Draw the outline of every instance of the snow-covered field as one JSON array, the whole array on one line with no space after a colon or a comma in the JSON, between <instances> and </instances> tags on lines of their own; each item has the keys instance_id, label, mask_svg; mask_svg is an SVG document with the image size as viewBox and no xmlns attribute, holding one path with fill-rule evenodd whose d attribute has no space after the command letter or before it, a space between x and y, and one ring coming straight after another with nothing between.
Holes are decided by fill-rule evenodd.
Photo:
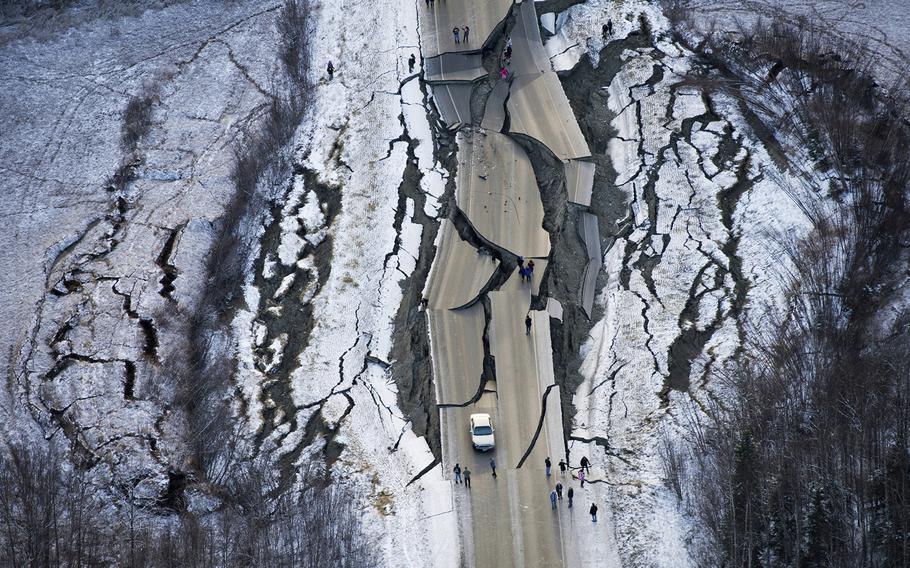
<instances>
[{"instance_id":1,"label":"snow-covered field","mask_svg":"<svg viewBox=\"0 0 910 568\"><path fill-rule=\"evenodd\" d=\"M180 414L169 410L165 363L179 353L180 329L172 321L190 315L204 283L205 257L234 186L228 176L234 160L231 144L241 131L257 129L278 67L275 19L282 3L241 2L218 4L190 2L111 19L78 17L74 27L48 37L13 39L0 48L0 72L3 76L0 155L2 235L3 366L10 380L1 400L3 439L31 441L68 435L99 459L97 473L109 472L115 485L131 479L134 497L158 499L168 486L168 472L185 468ZM277 181L279 240L266 243L260 278L251 276L244 292L245 306L231 323L240 367L233 405L251 443L272 460L292 459L299 465L319 459L324 443L318 434L307 449L300 447L308 421L315 412L345 448L332 470L336 480L356 488L371 532L383 545L385 565L446 565L459 557L445 534L452 530L451 495L437 468L408 485L434 459L425 441L416 437L396 405L396 390L388 372L394 318L402 297L400 282L413 272L423 227L413 221L416 202L398 193L409 158L420 171L421 212L435 216L447 175L435 162L423 91L405 63L412 52L419 55L415 4L363 2L317 4L313 49L316 83L313 105L295 139L297 172L292 179ZM130 98L155 83L150 132L139 144L133 177L124 189L111 190L110 178L127 157L120 140L123 109ZM310 313L287 313L284 322L309 319L313 326L303 352L293 352L298 327L271 336L262 322L265 312L282 317L282 300L292 293L288 311L308 304ZM284 365L291 378L276 387L273 371ZM322 70L329 59L338 68L334 81L326 81ZM328 253L315 260L311 250L329 241Z\"/></svg>"},{"instance_id":2,"label":"snow-covered field","mask_svg":"<svg viewBox=\"0 0 910 568\"><path fill-rule=\"evenodd\" d=\"M330 59L337 69L334 80L328 82L320 72L312 112L298 136L297 164L314 173L319 183L340 195L340 210L328 230L314 191L298 173L283 208L278 249L265 254L275 263L309 270L315 264L305 243L315 245L328 236L333 242L330 269L316 294L300 299L311 306L313 326L307 345L292 366L289 388L296 415L275 414L266 443L279 455L293 452L304 436L304 424L317 412L332 427L341 426L334 440L345 447L333 470L334 479L353 484L372 506L365 511L373 534L383 545L385 566L448 565L457 562L456 540L447 537L455 531L450 483L443 479L438 465L412 484L408 483L434 460L425 439L416 437L396 404L396 388L389 370L394 318L402 299L401 281L414 272L423 226L414 222L416 201L398 194L409 158L422 173L419 190L424 194L423 212L435 217L447 173L435 162L431 131L417 74L408 73L407 59L412 52L419 56L416 5L386 1L320 5L313 49L319 72ZM240 336L245 398L252 403L277 404L262 395L269 374L257 371L253 354L260 315L251 310L240 313L235 324ZM307 448L296 458L301 467L313 459L315 448ZM267 262L265 277L276 278L275 269ZM251 285L246 294L257 298L260 292ZM409 141L416 144L411 158L408 153ZM389 33L372 34L378 28Z\"/></svg>"},{"instance_id":3,"label":"snow-covered field","mask_svg":"<svg viewBox=\"0 0 910 568\"><path fill-rule=\"evenodd\" d=\"M597 299L605 315L594 326L582 350L585 381L575 394L574 436L581 439L604 439L610 450L573 442L572 452L588 453L605 473L621 561L629 566L691 566L690 548L699 538L698 531L668 484L660 456L662 444L691 441L713 406L723 404L725 392L710 379L740 347L746 325L757 324L779 295L779 277L786 269L780 261L780 238L795 238L809 226L782 186L799 185L777 169L731 101L715 96L708 100L695 88L676 86L690 71L694 59L668 39L666 19L652 7L631 6L628 15L614 3L593 1L573 7L557 18L557 32L547 45L555 65L571 68L582 55L573 45L599 51L604 44L600 27L609 17L614 23L613 41L638 28L637 13L644 13L655 36L654 46L622 52L622 66L607 88L615 132L608 151L617 174L615 184L626 196L629 208L625 231L605 253L604 266L608 282Z\"/></svg>"},{"instance_id":4,"label":"snow-covered field","mask_svg":"<svg viewBox=\"0 0 910 568\"><path fill-rule=\"evenodd\" d=\"M182 467L182 451L173 439L180 428L157 389L162 388L159 363L174 352L170 333L160 329L165 314L191 309L202 282L204 256L212 237L212 222L220 215L233 187L227 176L232 162L231 142L241 129L256 121L265 101L276 44L258 39L272 33L277 3L238 2L213 11L207 2L192 2L108 20L95 15L77 19L77 26L43 39L17 38L0 47L0 72L3 76L0 157L2 201L2 311L3 365L9 380L2 394L3 437L10 441L34 435L57 439L67 435L112 468L116 478L136 480L138 493L153 497L167 485L167 469ZM150 133L138 143L135 163L120 143L122 112L130 96L144 91L155 84ZM123 162L132 163L133 180L123 189L113 187L112 178ZM171 284L164 276L177 274Z\"/></svg>"},{"instance_id":5,"label":"snow-covered field","mask_svg":"<svg viewBox=\"0 0 910 568\"><path fill-rule=\"evenodd\" d=\"M695 17L694 21L707 27L714 26L723 30L736 30L741 23L749 24L759 18L767 20L776 15L793 22L802 17L811 29L865 45L880 55L878 71L882 73L883 80L889 82L898 74L906 74L910 55L910 3L906 0L871 0L860 2L849 0L749 0L744 1L712 0L688 0L685 4Z\"/></svg>"}]
</instances>

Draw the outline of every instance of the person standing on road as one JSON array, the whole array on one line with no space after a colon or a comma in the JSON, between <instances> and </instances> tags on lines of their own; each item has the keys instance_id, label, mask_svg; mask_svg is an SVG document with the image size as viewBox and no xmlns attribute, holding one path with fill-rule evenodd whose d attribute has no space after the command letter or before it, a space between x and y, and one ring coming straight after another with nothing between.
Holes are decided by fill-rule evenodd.
<instances>
[{"instance_id":1,"label":"person standing on road","mask_svg":"<svg viewBox=\"0 0 910 568\"><path fill-rule=\"evenodd\" d=\"M497 476L496 471L496 464L495 459L491 457L490 462L490 466L492 470L492 476L495 478Z\"/></svg>"},{"instance_id":2,"label":"person standing on road","mask_svg":"<svg viewBox=\"0 0 910 568\"><path fill-rule=\"evenodd\" d=\"M333 79L335 69L333 64L330 60L327 65L327 73L329 77L329 81Z\"/></svg>"},{"instance_id":3,"label":"person standing on road","mask_svg":"<svg viewBox=\"0 0 910 568\"><path fill-rule=\"evenodd\" d=\"M566 460L561 459L558 464L559 466L561 475L565 475L567 469L567 465L565 461Z\"/></svg>"},{"instance_id":4,"label":"person standing on road","mask_svg":"<svg viewBox=\"0 0 910 568\"><path fill-rule=\"evenodd\" d=\"M555 489L550 492L550 500L552 509L555 510L557 509L557 493Z\"/></svg>"},{"instance_id":5,"label":"person standing on road","mask_svg":"<svg viewBox=\"0 0 910 568\"><path fill-rule=\"evenodd\" d=\"M573 505L574 489L570 486L567 491L568 507L572 508Z\"/></svg>"},{"instance_id":6,"label":"person standing on road","mask_svg":"<svg viewBox=\"0 0 910 568\"><path fill-rule=\"evenodd\" d=\"M414 68L416 61L416 60L414 53L410 54L410 58L408 59L409 73L413 73Z\"/></svg>"},{"instance_id":7,"label":"person standing on road","mask_svg":"<svg viewBox=\"0 0 910 568\"><path fill-rule=\"evenodd\" d=\"M453 29L454 40L456 44L460 44L460 28L456 26Z\"/></svg>"},{"instance_id":8,"label":"person standing on road","mask_svg":"<svg viewBox=\"0 0 910 568\"><path fill-rule=\"evenodd\" d=\"M463 43L468 43L469 39L469 35L470 29L466 24L463 29Z\"/></svg>"},{"instance_id":9,"label":"person standing on road","mask_svg":"<svg viewBox=\"0 0 910 568\"><path fill-rule=\"evenodd\" d=\"M526 335L530 334L532 322L530 314L529 313L526 317L525 321L526 331ZM549 462L549 457L547 461ZM549 470L549 465L548 468Z\"/></svg>"},{"instance_id":10,"label":"person standing on road","mask_svg":"<svg viewBox=\"0 0 910 568\"><path fill-rule=\"evenodd\" d=\"M597 514L598 508L595 503L592 503L591 508L590 506L589 512L592 518L592 522L596 523L597 521Z\"/></svg>"},{"instance_id":11,"label":"person standing on road","mask_svg":"<svg viewBox=\"0 0 910 568\"><path fill-rule=\"evenodd\" d=\"M563 486L560 481L556 483L555 489L557 493L559 501L560 500L562 500L563 496L562 497Z\"/></svg>"},{"instance_id":12,"label":"person standing on road","mask_svg":"<svg viewBox=\"0 0 910 568\"><path fill-rule=\"evenodd\" d=\"M530 281L533 275L534 267L535 266L533 260L529 260L526 271L527 275L528 281Z\"/></svg>"},{"instance_id":13,"label":"person standing on road","mask_svg":"<svg viewBox=\"0 0 910 568\"><path fill-rule=\"evenodd\" d=\"M546 476L549 477L551 476L551 461L549 457L548 456L545 460L545 464Z\"/></svg>"},{"instance_id":14,"label":"person standing on road","mask_svg":"<svg viewBox=\"0 0 910 568\"><path fill-rule=\"evenodd\" d=\"M471 487L471 473L469 468L465 467L463 471L464 477L464 482L467 488L470 489Z\"/></svg>"},{"instance_id":15,"label":"person standing on road","mask_svg":"<svg viewBox=\"0 0 910 568\"><path fill-rule=\"evenodd\" d=\"M456 463L456 464L453 471L454 471L455 480L456 484L460 484L461 482L461 477L462 471L460 465L461 464Z\"/></svg>"},{"instance_id":16,"label":"person standing on road","mask_svg":"<svg viewBox=\"0 0 910 568\"><path fill-rule=\"evenodd\" d=\"M585 474L584 469L581 469L578 474L578 478L580 482L580 487L583 488L585 480Z\"/></svg>"},{"instance_id":17,"label":"person standing on road","mask_svg":"<svg viewBox=\"0 0 910 568\"><path fill-rule=\"evenodd\" d=\"M508 78L508 71L505 66L502 66L500 70L500 76L502 80L507 80Z\"/></svg>"},{"instance_id":18,"label":"person standing on road","mask_svg":"<svg viewBox=\"0 0 910 568\"><path fill-rule=\"evenodd\" d=\"M590 473L590 468L589 470L590 463L587 457L585 456L581 458L580 462L581 468L587 472L588 473Z\"/></svg>"}]
</instances>

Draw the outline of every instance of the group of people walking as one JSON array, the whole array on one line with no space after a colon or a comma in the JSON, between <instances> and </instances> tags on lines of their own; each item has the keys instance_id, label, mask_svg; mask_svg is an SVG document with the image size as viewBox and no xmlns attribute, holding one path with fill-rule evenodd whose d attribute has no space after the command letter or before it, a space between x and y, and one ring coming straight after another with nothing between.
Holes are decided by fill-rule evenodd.
<instances>
[{"instance_id":1,"label":"group of people walking","mask_svg":"<svg viewBox=\"0 0 910 568\"><path fill-rule=\"evenodd\" d=\"M535 266L533 260L529 260L526 267L523 256L518 258L519 266L519 272L522 282L526 281L530 283L533 275L534 267ZM525 323L526 335L530 335L532 324L532 319L529 311L525 319Z\"/></svg>"},{"instance_id":2,"label":"group of people walking","mask_svg":"<svg viewBox=\"0 0 910 568\"><path fill-rule=\"evenodd\" d=\"M562 482L558 480L549 495L552 510L558 509L558 502L563 500L563 492L565 488ZM590 463L587 457L582 457L577 477L580 483L580 488L584 487L585 478L586 474L590 473ZM558 464L560 471L560 477L564 477L570 467L565 460L560 460ZM569 508L573 508L574 490L570 485L566 492L566 496ZM544 461L546 477L551 477L552 462L548 456ZM592 518L592 522L597 522L597 512L598 508L596 504L592 502L589 512Z\"/></svg>"},{"instance_id":3,"label":"group of people walking","mask_svg":"<svg viewBox=\"0 0 910 568\"><path fill-rule=\"evenodd\" d=\"M556 483L549 495L552 510L558 510L558 502L563 501L564 489L568 508L573 508L575 491L573 487L566 488L560 479ZM466 466L461 468L460 463L456 463L453 469L455 484L464 484L467 489L471 489L471 470ZM584 488L585 477L590 471L590 463L587 457L582 457L577 477L580 482L580 488ZM570 467L566 461L561 459L558 464L560 471L560 477L564 477ZM544 461L545 473L548 478L552 476L552 461L548 456ZM589 510L593 522L597 522L597 515L598 507L593 501ZM495 458L491 457L489 461L492 477L497 478Z\"/></svg>"}]
</instances>

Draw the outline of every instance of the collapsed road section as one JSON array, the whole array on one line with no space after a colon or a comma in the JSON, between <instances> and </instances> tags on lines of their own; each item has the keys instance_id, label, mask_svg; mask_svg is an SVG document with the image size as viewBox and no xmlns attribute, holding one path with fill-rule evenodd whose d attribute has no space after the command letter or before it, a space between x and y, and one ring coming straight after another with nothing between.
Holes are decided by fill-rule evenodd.
<instances>
[{"instance_id":1,"label":"collapsed road section","mask_svg":"<svg viewBox=\"0 0 910 568\"><path fill-rule=\"evenodd\" d=\"M548 496L558 482L572 484L571 473L561 475L555 465L567 457L560 389L554 378L549 311L540 308L550 303L540 292L552 255L541 191L529 151L546 155L559 169L561 199L583 209L589 204L594 175L590 152L556 74L552 70L541 42L534 2L499 2L419 3L423 52L428 56L425 77L446 127L458 131L455 202L450 219L441 222L437 240L437 251L424 293L438 406L444 471L452 472L456 464L472 472L472 487L455 492L463 564L482 566L562 566L582 564L577 538L609 544L613 535L591 523L576 523L571 509L552 508ZM495 447L490 454L474 451L468 431L471 414L490 414L495 432ZM456 42L451 28L472 22L469 40ZM597 230L581 233L591 237L589 258L601 259ZM507 62L496 54L508 43L514 56ZM552 477L544 471L547 457L553 465ZM495 476L490 463L491 456L498 465Z\"/></svg>"}]
</instances>

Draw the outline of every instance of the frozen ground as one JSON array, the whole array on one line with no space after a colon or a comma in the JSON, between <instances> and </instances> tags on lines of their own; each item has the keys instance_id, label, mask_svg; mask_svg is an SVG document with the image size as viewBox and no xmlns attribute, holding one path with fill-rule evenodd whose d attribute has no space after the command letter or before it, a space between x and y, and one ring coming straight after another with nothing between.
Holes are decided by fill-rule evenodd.
<instances>
[{"instance_id":1,"label":"frozen ground","mask_svg":"<svg viewBox=\"0 0 910 568\"><path fill-rule=\"evenodd\" d=\"M67 436L119 485L129 479L135 498L160 499L168 489L169 472L186 469L181 417L172 408L168 364L179 352L180 319L191 314L204 282L204 260L218 220L233 191L231 142L245 129L256 130L278 68L274 21L281 2L190 2L109 20L79 17L76 28L40 39L13 39L0 48L0 74L3 78L0 156L2 262L3 366L11 380L0 405L5 440ZM412 52L419 56L415 4L362 2L318 4L313 50L318 77L313 107L298 135L294 179L277 180L273 192L279 199L262 234L261 248L244 292L245 305L231 325L240 366L233 405L241 433L285 475L312 460L331 464L335 479L357 488L371 532L382 542L385 565L446 565L458 559L443 535L452 530L450 490L436 467L409 485L434 460L425 441L415 436L396 405L396 390L389 371L393 319L403 296L400 283L414 271L424 223L436 215L447 174L435 161L423 91L405 63ZM127 185L113 189L110 178L127 158L120 141L123 107L153 80L156 86L150 133L140 141ZM418 172L407 196L399 190L409 166ZM321 72L330 58L339 70L329 83Z\"/></svg>"},{"instance_id":2,"label":"frozen ground","mask_svg":"<svg viewBox=\"0 0 910 568\"><path fill-rule=\"evenodd\" d=\"M613 186L624 194L629 209L604 257L606 284L597 300L604 317L596 323L582 349L584 382L576 392L572 455L590 455L608 488L603 494L610 502L623 565L691 566L689 550L699 533L668 485L659 454L661 444L690 440L713 407L724 404L724 388L710 379L740 347L747 325L759 325L764 313L778 298L778 278L786 269L779 260L780 239L797 236L808 227L801 212L781 186L798 185L777 169L733 104L719 97L707 98L696 89L677 86L693 65L693 58L668 39L666 21L657 10L630 5L630 17L624 16L614 3L592 1L572 8L556 19L557 33L549 42L599 49L604 45L600 26L609 18L614 21L614 41L619 42L632 30L639 30L637 12L644 12L655 38L650 46L611 51L619 56L618 70L604 89L615 134L609 142L609 157L616 174ZM552 48L555 64L574 64L581 55ZM578 440L598 440L606 449ZM592 56L594 64L614 64Z\"/></svg>"},{"instance_id":3,"label":"frozen ground","mask_svg":"<svg viewBox=\"0 0 910 568\"><path fill-rule=\"evenodd\" d=\"M652 3L639 0L616 2L612 0L589 0L571 7L558 15L551 13L541 14L541 24L553 35L546 40L545 47L555 71L565 71L574 67L583 56L587 55L595 66L599 62L600 52L609 42L623 39L631 32L640 29L640 17L644 14L652 14L656 12ZM612 22L612 32L604 36L603 27L608 22Z\"/></svg>"},{"instance_id":4,"label":"frozen ground","mask_svg":"<svg viewBox=\"0 0 910 568\"><path fill-rule=\"evenodd\" d=\"M829 33L854 42L866 44L881 56L880 63L884 81L890 80L894 74L907 73L910 57L910 3L906 0L871 0L860 2L849 0L797 0L793 1L761 0L730 1L726 0L689 0L682 3L692 10L696 22L700 22L707 26L715 22L720 29L736 30L738 22L750 22L758 18L768 18L777 15L786 19L805 18L808 24L823 33Z\"/></svg>"},{"instance_id":5,"label":"frozen ground","mask_svg":"<svg viewBox=\"0 0 910 568\"><path fill-rule=\"evenodd\" d=\"M10 379L2 400L4 439L16 439L31 433L50 438L66 436L90 458L112 468L116 479L133 479L138 494L154 499L166 488L168 469L182 469L184 456L175 435L182 428L169 410L160 364L175 353L171 334L160 329L165 313L190 312L202 281L203 257L212 237L212 222L220 216L233 187L227 177L232 157L230 143L243 128L256 121L265 101L276 45L259 39L271 35L278 3L237 2L212 10L209 2L191 2L111 20L84 17L76 27L38 40L27 34L0 47L0 73L3 77L0 151L2 236L2 311L3 365ZM121 146L122 112L129 97L155 83L150 133L139 143L134 159ZM123 162L129 164L127 185L117 189L111 180Z\"/></svg>"},{"instance_id":6,"label":"frozen ground","mask_svg":"<svg viewBox=\"0 0 910 568\"><path fill-rule=\"evenodd\" d=\"M335 443L345 446L332 466L334 477L354 484L371 505L368 512L372 534L383 544L384 566L453 565L460 555L447 535L454 533L451 486L443 479L438 465L423 473L435 461L425 440L416 436L396 404L397 394L390 367L395 316L402 301L402 283L415 269L426 224L433 222L448 173L436 162L424 96L416 73L408 73L407 58L413 53L419 58L416 5L385 1L321 5L313 45L316 68L322 70L326 61L333 61L338 71L330 82L320 72L311 117L298 136L297 173L290 191L263 242L261 272L246 291L258 308L242 311L235 322L241 346L243 396L256 419L261 446L302 467L320 451L329 456ZM311 437L309 425L322 422L324 436ZM261 364L263 357L283 368L277 375ZM303 342L284 341L280 329ZM374 29L389 30L383 34L371 34Z\"/></svg>"},{"instance_id":7,"label":"frozen ground","mask_svg":"<svg viewBox=\"0 0 910 568\"><path fill-rule=\"evenodd\" d=\"M280 3L188 2L111 19L79 18L72 29L25 40L5 29L0 54L0 192L0 260L2 364L9 388L0 390L0 430L4 439L32 443L65 437L92 459L99 474L131 482L134 497L157 500L167 492L170 472L187 468L180 415L171 409L166 364L178 351L175 317L190 312L204 284L204 259L230 193L231 141L260 120L277 64L273 22ZM360 0L319 5L313 51L317 71L331 58L338 70L333 82L319 76L312 110L296 136L295 176L276 182L278 201L270 213L244 293L245 306L231 323L240 367L233 403L251 448L274 459L278 470L292 479L295 466L318 460L330 464L335 479L357 488L371 532L381 541L386 566L457 565L451 489L423 439L416 436L396 403L398 393L391 377L393 322L403 295L401 284L414 275L424 237L433 226L449 175L437 161L423 88L405 63L412 52L419 56L416 4ZM690 565L685 548L698 536L664 480L658 453L662 435L676 440L694 435L701 416L724 401L724 391L708 379L738 347L745 326L759 322L766 306L777 301L778 238L801 234L806 224L780 184L788 182L763 150L732 103L673 86L692 65L690 56L662 36L667 24L651 3L592 0L546 20L555 32L546 46L556 69L569 70L587 53L597 63L605 18L614 20L614 43L637 29L641 13L659 36L653 46L622 51L618 74L603 86L616 135L608 146L618 188L628 200L628 216L604 257L605 285L598 300L603 315L582 349L584 382L575 395L574 438L607 441L609 449L572 440L572 455L588 454L604 477L595 491L610 504L619 551L610 564L662 566ZM906 59L904 12L890 3L786 3L792 13L812 13L847 36L870 37L894 70ZM151 128L131 159L119 139L126 100L155 83ZM731 16L784 9L772 2L693 2L699 10ZM111 178L127 159L130 175L125 187L112 186Z\"/></svg>"}]
</instances>

